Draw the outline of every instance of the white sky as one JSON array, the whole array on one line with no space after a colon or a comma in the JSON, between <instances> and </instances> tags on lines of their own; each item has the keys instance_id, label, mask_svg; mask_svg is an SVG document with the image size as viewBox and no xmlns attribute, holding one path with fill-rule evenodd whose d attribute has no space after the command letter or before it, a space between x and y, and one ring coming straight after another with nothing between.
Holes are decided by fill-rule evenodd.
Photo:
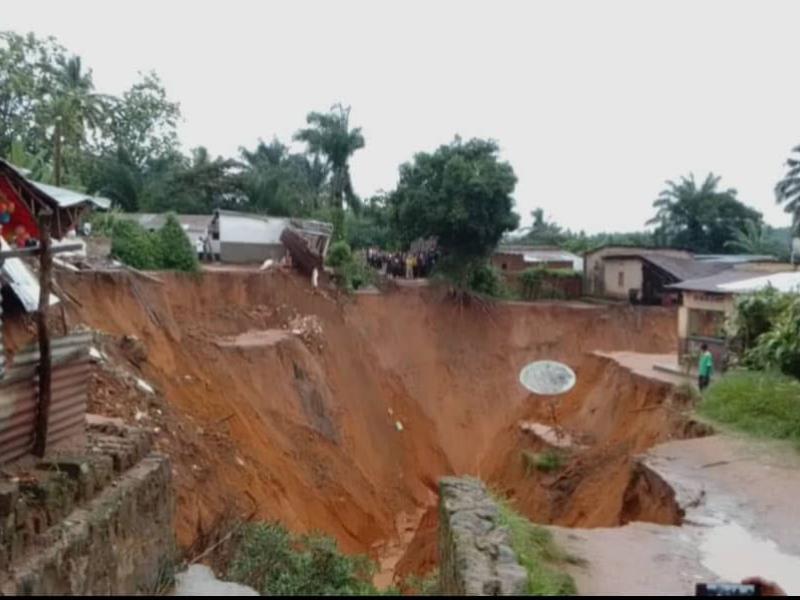
<instances>
[{"instance_id":1,"label":"white sky","mask_svg":"<svg viewBox=\"0 0 800 600\"><path fill-rule=\"evenodd\" d=\"M229 0L211 2L167 0L87 1L2 0L0 28L54 36L93 69L96 86L103 92L119 93L135 80L137 71L157 70L171 98L180 101L184 119L179 132L186 148L204 144L215 154L229 155L275 134L286 142L311 110L325 110L338 100L353 106L352 123L362 126L367 143L351 163L355 191L364 196L396 185L398 166L416 153L449 142L454 135L494 137L518 174L517 209L526 221L536 205L564 226L590 231L640 229L652 214L651 204L667 180L694 171L700 179L710 170L723 176L722 185L738 188L741 199L761 210L772 225L788 225L788 218L774 202L773 189L791 147L800 143L800 80L797 76L797 25L800 21L800 2L715 0L455 1L436 0L280 2Z\"/></svg>"}]
</instances>

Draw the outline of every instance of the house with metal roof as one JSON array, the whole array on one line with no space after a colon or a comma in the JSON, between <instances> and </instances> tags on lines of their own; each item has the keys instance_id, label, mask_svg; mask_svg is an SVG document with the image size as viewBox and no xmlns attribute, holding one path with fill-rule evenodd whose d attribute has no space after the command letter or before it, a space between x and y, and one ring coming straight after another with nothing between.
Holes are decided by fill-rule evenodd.
<instances>
[{"instance_id":1,"label":"house with metal roof","mask_svg":"<svg viewBox=\"0 0 800 600\"><path fill-rule=\"evenodd\" d=\"M727 360L725 337L725 326L735 311L735 300L737 295L753 292L772 287L782 292L793 293L800 293L800 271L768 272L735 268L726 270L710 276L690 279L669 285L668 288L681 293L681 303L678 314L678 360L683 361L699 354L701 345L705 343L714 356L716 364L724 366Z\"/></svg>"},{"instance_id":2,"label":"house with metal roof","mask_svg":"<svg viewBox=\"0 0 800 600\"><path fill-rule=\"evenodd\" d=\"M312 220L270 216L224 210L216 210L209 225L210 244L213 255L223 262L238 263L261 263L268 259L279 260L285 256L287 250L281 238L285 229L295 230L308 247L324 260L333 230L332 224Z\"/></svg>"},{"instance_id":3,"label":"house with metal roof","mask_svg":"<svg viewBox=\"0 0 800 600\"><path fill-rule=\"evenodd\" d=\"M557 247L514 245L501 245L494 252L492 258L492 264L500 270L512 273L521 271L531 268L558 269L583 271L583 260L580 256Z\"/></svg>"},{"instance_id":4,"label":"house with metal roof","mask_svg":"<svg viewBox=\"0 0 800 600\"><path fill-rule=\"evenodd\" d=\"M38 237L38 217L46 212L52 214L51 235L57 239L63 238L70 230L74 230L85 214L94 208L107 204L105 200L69 190L31 181L16 168L5 160L0 159L0 204L13 207L8 220L2 224L2 236L7 239L21 227L33 238Z\"/></svg>"},{"instance_id":5,"label":"house with metal roof","mask_svg":"<svg viewBox=\"0 0 800 600\"><path fill-rule=\"evenodd\" d=\"M671 285L683 281L708 277L733 269L746 269L783 270L787 267L771 256L753 255L694 255L682 249L609 246L587 253L585 257L584 290L585 294L646 304L668 304L677 303L678 295Z\"/></svg>"}]
</instances>

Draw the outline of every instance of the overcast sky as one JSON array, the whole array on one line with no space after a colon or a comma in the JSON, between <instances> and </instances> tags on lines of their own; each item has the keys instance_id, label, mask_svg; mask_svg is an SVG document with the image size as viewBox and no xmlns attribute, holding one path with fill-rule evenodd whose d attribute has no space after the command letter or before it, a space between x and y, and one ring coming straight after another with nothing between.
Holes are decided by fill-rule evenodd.
<instances>
[{"instance_id":1,"label":"overcast sky","mask_svg":"<svg viewBox=\"0 0 800 600\"><path fill-rule=\"evenodd\" d=\"M420 152L450 141L455 134L495 138L517 174L516 207L527 223L531 209L541 205L549 217L570 228L590 231L641 229L665 180L693 172L701 179L709 170L722 175L723 185L737 188L741 199L761 210L772 225L788 225L788 218L774 202L773 189L790 149L800 142L800 79L797 75L797 26L800 21L800 2L712 0L670 1L621 0L482 2L431 0L300 1L54 0L2 1L0 28L54 36L92 68L98 90L117 94L134 82L138 71L155 70L182 109L181 140L187 148L202 144L216 154L233 155L241 145L253 146L259 137L289 139L310 110L324 110L337 101L352 105L352 123L362 126L367 146L356 154L351 169L356 191L363 196L396 185L398 165Z\"/></svg>"}]
</instances>

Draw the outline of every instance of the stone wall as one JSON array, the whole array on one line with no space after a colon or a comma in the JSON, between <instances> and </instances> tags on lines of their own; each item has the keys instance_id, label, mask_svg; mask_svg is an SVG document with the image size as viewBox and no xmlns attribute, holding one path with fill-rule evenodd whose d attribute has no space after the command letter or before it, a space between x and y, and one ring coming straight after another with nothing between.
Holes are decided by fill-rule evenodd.
<instances>
[{"instance_id":1,"label":"stone wall","mask_svg":"<svg viewBox=\"0 0 800 600\"><path fill-rule=\"evenodd\" d=\"M165 456L150 453L149 437L134 429L106 424L101 429L90 433L90 447L84 455L50 457L0 485L0 590L2 594L61 594L70 595L155 593L171 571L174 559L173 515L174 511L170 464Z\"/></svg>"},{"instance_id":2,"label":"stone wall","mask_svg":"<svg viewBox=\"0 0 800 600\"><path fill-rule=\"evenodd\" d=\"M527 572L518 562L510 544L510 535L506 528L501 525L499 507L488 492L483 483L476 479L447 477L440 480L440 525L439 532L440 574L439 591L446 595L517 595L526 593Z\"/></svg>"}]
</instances>

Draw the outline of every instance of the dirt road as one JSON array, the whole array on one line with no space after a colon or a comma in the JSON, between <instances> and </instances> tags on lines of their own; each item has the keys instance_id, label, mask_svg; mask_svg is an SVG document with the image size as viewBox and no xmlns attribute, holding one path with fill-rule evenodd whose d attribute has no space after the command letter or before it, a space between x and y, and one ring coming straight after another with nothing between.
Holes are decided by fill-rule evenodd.
<instances>
[{"instance_id":1,"label":"dirt road","mask_svg":"<svg viewBox=\"0 0 800 600\"><path fill-rule=\"evenodd\" d=\"M686 512L683 526L678 527L633 523L620 528L587 530L554 528L557 538L571 552L587 560L587 566L572 568L581 594L653 595L658 594L691 595L697 581L736 581L753 574L779 582L789 594L800 594L800 523L797 499L800 495L800 455L793 448L780 444L756 441L730 435L716 435L699 439L675 441L657 446L644 457L644 463L662 476L676 491L677 500Z\"/></svg>"}]
</instances>

